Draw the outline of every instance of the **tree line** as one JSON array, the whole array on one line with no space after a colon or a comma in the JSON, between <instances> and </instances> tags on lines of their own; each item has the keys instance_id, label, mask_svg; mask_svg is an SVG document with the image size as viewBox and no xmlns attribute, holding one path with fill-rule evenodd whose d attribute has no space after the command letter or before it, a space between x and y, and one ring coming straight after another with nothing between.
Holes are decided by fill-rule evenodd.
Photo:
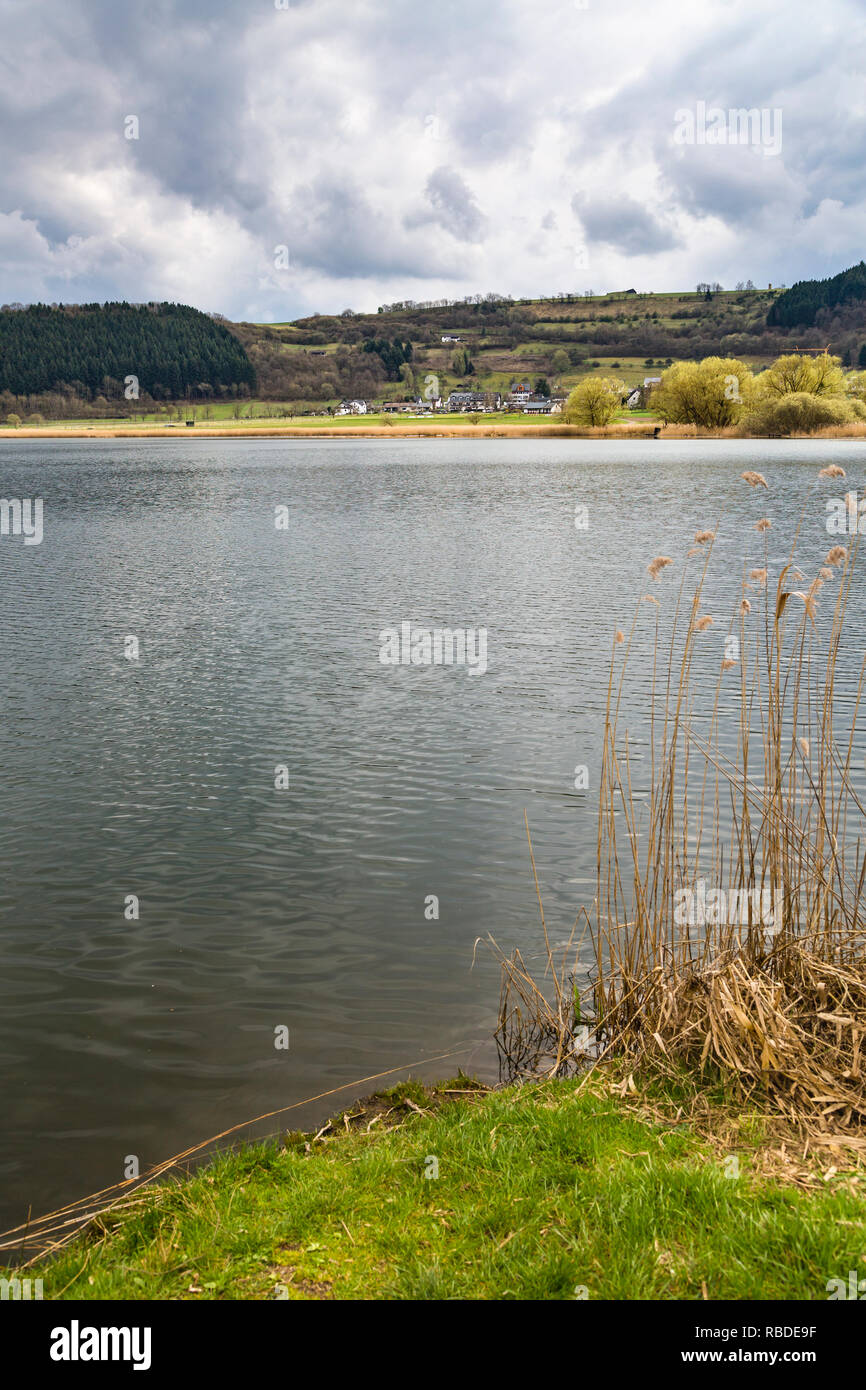
<instances>
[{"instance_id":1,"label":"tree line","mask_svg":"<svg viewBox=\"0 0 866 1390\"><path fill-rule=\"evenodd\" d=\"M759 436L810 433L824 427L850 425L866 421L866 371L845 372L840 358L824 352L814 355L796 352L782 355L765 370L755 373L741 359L712 356L698 362L677 361L663 372L660 383L649 393L647 404L664 423L693 425L706 429L733 429L742 434ZM569 423L590 426L606 426L621 408L628 393L623 383L613 377L585 377L570 393L562 418Z\"/></svg>"}]
</instances>

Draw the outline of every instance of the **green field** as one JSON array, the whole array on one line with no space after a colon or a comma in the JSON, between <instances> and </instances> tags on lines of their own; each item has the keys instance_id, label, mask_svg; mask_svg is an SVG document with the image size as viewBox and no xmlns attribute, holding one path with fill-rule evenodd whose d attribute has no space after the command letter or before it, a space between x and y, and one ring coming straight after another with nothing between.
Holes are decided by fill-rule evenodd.
<instances>
[{"instance_id":1,"label":"green field","mask_svg":"<svg viewBox=\"0 0 866 1390\"><path fill-rule=\"evenodd\" d=\"M267 402L261 413L248 413L246 406L242 418L236 419L225 405L215 406L210 417L198 414L195 427L190 428L181 420L154 413L122 419L112 417L100 418L45 420L42 425L29 427L44 429L133 429L150 426L156 429L165 429L168 425L182 435L193 436L195 429L214 427L237 429L241 431L266 427L315 430L340 428L348 430L370 426L393 427L396 431L403 421L411 425L422 425L426 421L441 425L458 425L477 428L481 433L485 426L508 424L526 425L536 421L555 425L560 416L532 416L508 412L481 413L476 426L468 413L439 412L433 415L369 414L361 416L334 416L326 414L284 416L273 413L279 403ZM622 411L617 418L634 418L647 416L647 412ZM0 433L13 437L19 431L14 427L0 423Z\"/></svg>"}]
</instances>

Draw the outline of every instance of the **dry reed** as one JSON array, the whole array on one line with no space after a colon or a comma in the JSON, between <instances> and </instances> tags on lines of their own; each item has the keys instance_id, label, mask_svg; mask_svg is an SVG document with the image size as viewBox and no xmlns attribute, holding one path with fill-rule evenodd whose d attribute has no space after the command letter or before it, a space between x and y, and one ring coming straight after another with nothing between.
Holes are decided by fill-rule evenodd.
<instances>
[{"instance_id":1,"label":"dry reed","mask_svg":"<svg viewBox=\"0 0 866 1390\"><path fill-rule=\"evenodd\" d=\"M866 661L846 694L850 713L838 736L832 708L844 620L854 576L856 546L832 546L817 576L804 590L788 589L802 518L787 562L771 583L767 556L745 571L728 632L733 641L707 698L705 618L698 616L716 529L707 532L698 572L687 559L668 636L656 610L649 717L649 775L637 767L624 716L630 649L642 608L639 602L618 664L611 660L598 813L597 890L591 927L592 968L547 954L546 981L536 982L519 953L504 959L499 1041L507 1075L560 1074L585 1064L586 1055L619 1057L627 1070L693 1080L695 1097L720 1082L737 1104L754 1106L811 1137L847 1135L853 1148L864 1147L866 995L861 899L866 881L866 858L859 831L864 810L853 775L856 725ZM816 625L817 590L832 581L835 591L820 633ZM743 480L755 489L767 487L760 474L746 473ZM699 896L708 880L713 885L711 910ZM650 784L642 798L633 790L639 781ZM660 579L662 566L654 559L649 573Z\"/></svg>"}]
</instances>

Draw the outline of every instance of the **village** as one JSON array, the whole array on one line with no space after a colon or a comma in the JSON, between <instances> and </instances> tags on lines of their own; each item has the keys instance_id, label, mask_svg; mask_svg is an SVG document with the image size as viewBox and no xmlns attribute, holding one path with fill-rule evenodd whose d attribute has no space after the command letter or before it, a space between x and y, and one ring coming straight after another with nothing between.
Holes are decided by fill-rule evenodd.
<instances>
[{"instance_id":1,"label":"village","mask_svg":"<svg viewBox=\"0 0 866 1390\"><path fill-rule=\"evenodd\" d=\"M567 396L539 394L528 381L513 381L508 392L471 389L459 386L444 396L435 393L435 386L429 396L406 400L377 402L360 399L344 399L334 411L337 416L376 414L392 415L397 414L415 417L436 414L471 413L475 414L504 413L534 416L563 414ZM661 382L660 376L647 376L641 386L625 389L621 405L631 410L644 408L650 391Z\"/></svg>"}]
</instances>

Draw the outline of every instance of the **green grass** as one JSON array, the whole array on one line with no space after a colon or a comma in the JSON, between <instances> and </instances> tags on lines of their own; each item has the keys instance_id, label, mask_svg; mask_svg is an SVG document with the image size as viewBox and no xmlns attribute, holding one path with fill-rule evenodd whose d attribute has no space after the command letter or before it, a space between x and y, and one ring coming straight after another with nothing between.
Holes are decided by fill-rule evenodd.
<instances>
[{"instance_id":1,"label":"green grass","mask_svg":"<svg viewBox=\"0 0 866 1390\"><path fill-rule=\"evenodd\" d=\"M472 424L468 413L448 413L443 411L428 415L404 415L397 413L336 416L320 415L281 417L255 414L250 418L245 411L242 419L233 418L230 409L222 404L215 406L210 420L200 415L196 421L195 430L205 430L209 428L236 429L240 433L249 428L306 429L310 430L378 426L387 420L396 426L405 421L418 426L428 419L438 424L460 424L468 427ZM183 420L169 419L163 415L148 414L134 419L88 418L47 419L33 428L48 429L136 429L152 427L162 429L171 424L179 434L192 436L195 431L187 428ZM534 416L502 411L480 414L479 433L487 426L506 424L530 424L533 420L556 424L560 416ZM0 430L13 436L18 432L15 428L0 424Z\"/></svg>"},{"instance_id":2,"label":"green grass","mask_svg":"<svg viewBox=\"0 0 866 1390\"><path fill-rule=\"evenodd\" d=\"M386 1093L385 1107L397 1107L368 1133L360 1127L306 1150L302 1135L224 1156L190 1178L154 1190L143 1210L107 1219L108 1233L94 1232L29 1274L43 1279L45 1298L134 1299L532 1299L687 1300L714 1299L825 1299L828 1279L866 1275L863 1232L866 1204L857 1182L810 1191L750 1179L748 1150L739 1154L740 1177L726 1177L725 1166L687 1127L658 1125L630 1116L619 1101L566 1080L442 1102L413 1082ZM422 1116L402 1106L407 1097L421 1107L440 1106ZM436 1159L439 1177L425 1178ZM760 1126L740 1128L751 1139Z\"/></svg>"}]
</instances>

